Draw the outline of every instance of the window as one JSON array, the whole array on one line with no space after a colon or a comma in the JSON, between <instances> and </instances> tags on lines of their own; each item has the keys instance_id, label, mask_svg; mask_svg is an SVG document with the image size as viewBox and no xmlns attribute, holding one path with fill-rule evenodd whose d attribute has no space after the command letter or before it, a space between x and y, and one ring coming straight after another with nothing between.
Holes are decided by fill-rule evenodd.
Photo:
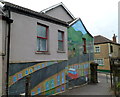
<instances>
[{"instance_id":1,"label":"window","mask_svg":"<svg viewBox=\"0 0 120 97\"><path fill-rule=\"evenodd\" d=\"M100 46L96 46L95 48L95 52L98 53L100 52Z\"/></svg>"},{"instance_id":2,"label":"window","mask_svg":"<svg viewBox=\"0 0 120 97\"><path fill-rule=\"evenodd\" d=\"M114 46L110 45L110 52L113 53L113 47Z\"/></svg>"},{"instance_id":3,"label":"window","mask_svg":"<svg viewBox=\"0 0 120 97\"><path fill-rule=\"evenodd\" d=\"M103 59L96 59L95 62L99 64L97 65L104 65L104 63Z\"/></svg>"},{"instance_id":4,"label":"window","mask_svg":"<svg viewBox=\"0 0 120 97\"><path fill-rule=\"evenodd\" d=\"M47 52L47 44L48 36L47 38L48 34L48 27L44 25L38 23L37 26L37 51L40 52L38 51L43 52Z\"/></svg>"},{"instance_id":5,"label":"window","mask_svg":"<svg viewBox=\"0 0 120 97\"><path fill-rule=\"evenodd\" d=\"M58 51L64 51L64 32L62 31L58 31Z\"/></svg>"},{"instance_id":6,"label":"window","mask_svg":"<svg viewBox=\"0 0 120 97\"><path fill-rule=\"evenodd\" d=\"M83 49L84 47L83 52L84 53L86 53L86 39L85 38L81 38L83 39Z\"/></svg>"}]
</instances>

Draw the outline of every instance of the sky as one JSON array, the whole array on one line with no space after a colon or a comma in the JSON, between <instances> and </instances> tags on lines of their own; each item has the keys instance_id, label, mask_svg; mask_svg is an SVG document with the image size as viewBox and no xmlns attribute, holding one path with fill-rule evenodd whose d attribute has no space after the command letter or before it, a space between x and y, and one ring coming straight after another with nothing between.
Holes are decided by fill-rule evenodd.
<instances>
[{"instance_id":1,"label":"sky","mask_svg":"<svg viewBox=\"0 0 120 97\"><path fill-rule=\"evenodd\" d=\"M120 0L4 0L18 5L19 5L23 7L31 9L35 11L40 12L40 11L58 3L62 2L68 9L76 18L81 18L84 24L87 29L93 36L100 35L104 36L112 40L113 33L114 35L115 33L118 38L118 3Z\"/></svg>"}]
</instances>

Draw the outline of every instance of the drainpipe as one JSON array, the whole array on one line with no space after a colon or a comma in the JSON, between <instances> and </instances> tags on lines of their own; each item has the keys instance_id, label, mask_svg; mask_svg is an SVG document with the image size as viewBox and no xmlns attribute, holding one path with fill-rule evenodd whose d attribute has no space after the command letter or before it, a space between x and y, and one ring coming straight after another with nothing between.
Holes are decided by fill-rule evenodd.
<instances>
[{"instance_id":1,"label":"drainpipe","mask_svg":"<svg viewBox=\"0 0 120 97\"><path fill-rule=\"evenodd\" d=\"M9 81L9 64L10 50L10 35L11 27L11 23L13 23L13 20L10 19L11 15L10 17L10 9L8 7L7 11L8 9L8 21L7 19L8 27L8 33L7 46L7 66L6 79L6 93L7 97L8 97L9 93L8 94Z\"/></svg>"}]
</instances>

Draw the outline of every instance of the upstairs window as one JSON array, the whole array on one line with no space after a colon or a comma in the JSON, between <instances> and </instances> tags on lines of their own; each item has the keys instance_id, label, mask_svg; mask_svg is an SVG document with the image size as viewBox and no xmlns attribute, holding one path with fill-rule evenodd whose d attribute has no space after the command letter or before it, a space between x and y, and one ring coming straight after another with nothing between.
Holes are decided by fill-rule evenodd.
<instances>
[{"instance_id":1,"label":"upstairs window","mask_svg":"<svg viewBox=\"0 0 120 97\"><path fill-rule=\"evenodd\" d=\"M38 23L37 26L37 51L40 52L47 52L47 48L48 34L48 27L44 25Z\"/></svg>"},{"instance_id":2,"label":"upstairs window","mask_svg":"<svg viewBox=\"0 0 120 97\"><path fill-rule=\"evenodd\" d=\"M100 46L95 46L95 53L100 53Z\"/></svg>"},{"instance_id":3,"label":"upstairs window","mask_svg":"<svg viewBox=\"0 0 120 97\"><path fill-rule=\"evenodd\" d=\"M58 31L58 51L64 51L64 32L62 31Z\"/></svg>"},{"instance_id":4,"label":"upstairs window","mask_svg":"<svg viewBox=\"0 0 120 97\"><path fill-rule=\"evenodd\" d=\"M86 46L86 39L85 38L81 38L83 39L83 53L87 53Z\"/></svg>"},{"instance_id":5,"label":"upstairs window","mask_svg":"<svg viewBox=\"0 0 120 97\"><path fill-rule=\"evenodd\" d=\"M110 45L110 52L113 53L113 47L114 46Z\"/></svg>"}]
</instances>

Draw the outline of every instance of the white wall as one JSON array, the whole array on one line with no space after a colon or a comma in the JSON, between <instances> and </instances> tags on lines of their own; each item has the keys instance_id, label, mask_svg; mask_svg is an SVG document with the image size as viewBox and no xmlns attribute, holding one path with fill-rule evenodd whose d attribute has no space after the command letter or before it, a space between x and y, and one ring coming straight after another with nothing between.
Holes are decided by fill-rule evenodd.
<instances>
[{"instance_id":1,"label":"white wall","mask_svg":"<svg viewBox=\"0 0 120 97\"><path fill-rule=\"evenodd\" d=\"M50 10L45 13L46 14L53 17L57 18L64 21L68 22L74 19L71 17L70 16L65 10L62 6L60 6L55 8L51 10Z\"/></svg>"},{"instance_id":2,"label":"white wall","mask_svg":"<svg viewBox=\"0 0 120 97\"><path fill-rule=\"evenodd\" d=\"M12 63L19 62L17 63L24 62L46 61L59 60L66 60L68 59L67 54L67 28L63 26L55 24L45 21L31 17L23 15L17 13L11 12L11 17L13 20L13 22L11 26L11 41L10 50L11 48L10 55L10 62ZM35 53L37 49L37 37L36 39L37 33L37 22L42 23L40 24L44 24L48 26L49 26L49 30L48 34L49 38L48 40L49 48L49 55L41 54L37 54ZM57 53L58 45L58 30L61 30L65 32L65 53Z\"/></svg>"},{"instance_id":3,"label":"white wall","mask_svg":"<svg viewBox=\"0 0 120 97\"><path fill-rule=\"evenodd\" d=\"M3 66L2 59L2 34L3 36L2 31L2 20L0 18L0 97L2 94L2 64Z\"/></svg>"},{"instance_id":4,"label":"white wall","mask_svg":"<svg viewBox=\"0 0 120 97\"><path fill-rule=\"evenodd\" d=\"M1 97L2 93L2 69L1 71L2 67L2 56L0 56L0 97Z\"/></svg>"},{"instance_id":5,"label":"white wall","mask_svg":"<svg viewBox=\"0 0 120 97\"><path fill-rule=\"evenodd\" d=\"M6 23L7 22L1 19L0 20L0 97L2 94L5 95L6 87L5 89L6 85L6 67L7 69L6 65L7 67L6 62L5 48L5 38L7 30Z\"/></svg>"}]
</instances>

